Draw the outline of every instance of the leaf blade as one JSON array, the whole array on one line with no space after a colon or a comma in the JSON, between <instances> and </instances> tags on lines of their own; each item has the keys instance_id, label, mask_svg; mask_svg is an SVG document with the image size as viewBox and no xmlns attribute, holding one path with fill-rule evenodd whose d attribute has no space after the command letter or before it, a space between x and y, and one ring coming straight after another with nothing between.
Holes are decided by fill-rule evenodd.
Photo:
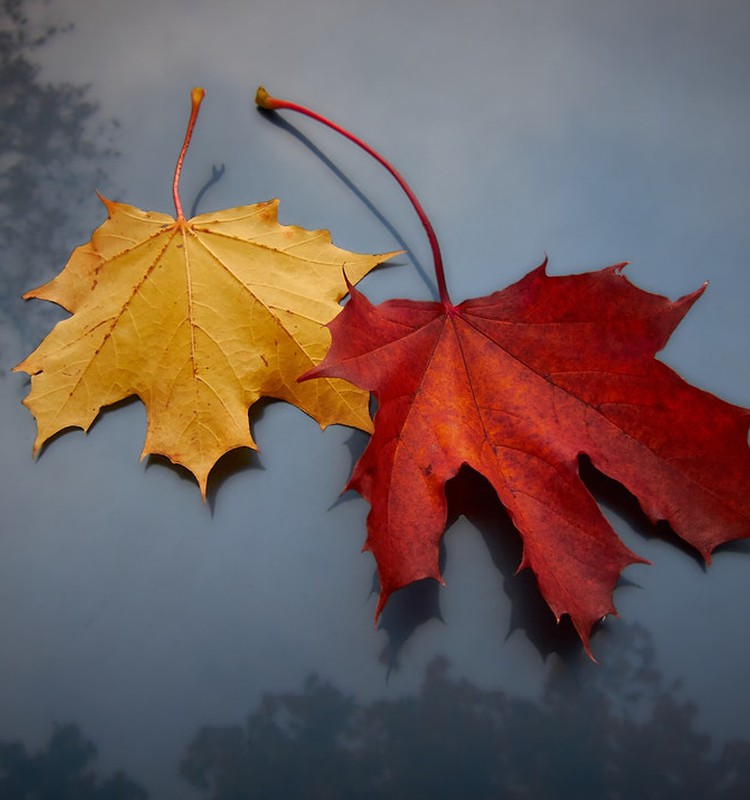
<instances>
[{"instance_id":1,"label":"leaf blade","mask_svg":"<svg viewBox=\"0 0 750 800\"><path fill-rule=\"evenodd\" d=\"M322 360L331 338L324 325L341 310L337 303L347 291L342 269L357 280L391 255L354 254L334 246L327 231L312 231L278 224L278 200L203 215L187 221L103 199L109 217L87 244L77 249L59 276L26 296L53 301L73 312L71 317L59 323L34 352L13 369L32 375L32 388L25 402L39 422L35 452L55 433L70 426L87 430L103 407L135 394L147 408L148 428L142 455L161 454L193 472L205 497L208 475L221 455L238 447L256 447L249 428L248 407L265 395L294 403L324 426L337 422L369 430L368 393L335 379L316 387L297 383L296 377Z\"/></svg>"}]
</instances>

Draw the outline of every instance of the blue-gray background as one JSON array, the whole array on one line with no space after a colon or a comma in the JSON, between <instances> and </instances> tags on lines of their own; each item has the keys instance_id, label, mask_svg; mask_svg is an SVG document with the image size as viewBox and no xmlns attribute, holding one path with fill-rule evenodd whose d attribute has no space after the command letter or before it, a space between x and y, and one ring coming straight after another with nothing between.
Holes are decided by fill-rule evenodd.
<instances>
[{"instance_id":1,"label":"blue-gray background","mask_svg":"<svg viewBox=\"0 0 750 800\"><path fill-rule=\"evenodd\" d=\"M420 225L390 177L351 145L313 122L286 117L321 153L252 108L257 83L346 123L399 166L422 200L440 236L453 300L480 295L514 282L549 254L551 273L582 271L626 260L631 281L673 298L711 282L661 356L688 380L738 405L750 405L750 199L750 7L745 0L462 0L300 0L195 2L191 0L30 0L23 5L33 21L74 25L31 52L43 82L89 85L88 97L100 105L87 136L101 123L119 156L99 156L104 193L145 208L171 212L171 176L195 84L208 90L181 184L186 206L220 163L226 172L202 200L202 211L279 197L281 222L331 230L338 245L367 253L407 248L392 268L376 271L360 285L371 299L430 297L430 255ZM388 671L381 657L388 634L373 628L372 557L361 552L367 506L358 496L334 505L351 465L351 430L333 427L324 432L293 407L275 403L250 417L261 454L214 486L211 504L204 505L194 483L162 463L139 462L146 416L137 402L106 413L87 436L76 430L59 437L33 462L34 420L21 403L28 383L8 370L46 333L42 323L23 332L8 312L2 321L0 607L0 739L23 741L32 751L46 742L53 722L76 721L99 748L99 769L123 768L156 798L196 797L175 772L187 744L201 725L240 723L264 693L299 690L307 674L317 673L363 703L412 695L436 653L447 655L453 673L478 685L536 701L562 658L554 652L545 659L523 629L506 638L513 607L477 527L461 517L446 537L445 587L439 591L442 616L416 628L399 652L399 668ZM712 735L716 746L733 737L750 738L750 697L745 666L750 655L750 552L741 547L718 552L709 570L665 538L647 534L615 505L608 513L625 542L654 565L631 567L615 598L621 619L605 623L610 638L637 622L652 636L658 670L697 706L696 727ZM51 277L64 263L56 252L17 268L1 253L2 290L9 298ZM69 251L104 219L94 199L60 235ZM65 164L44 166L51 185Z\"/></svg>"}]
</instances>

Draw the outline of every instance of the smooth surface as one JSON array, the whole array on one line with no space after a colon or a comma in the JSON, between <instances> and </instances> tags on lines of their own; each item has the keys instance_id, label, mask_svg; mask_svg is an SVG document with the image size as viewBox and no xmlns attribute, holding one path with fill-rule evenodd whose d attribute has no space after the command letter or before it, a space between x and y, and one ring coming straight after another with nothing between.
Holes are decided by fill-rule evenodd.
<instances>
[{"instance_id":1,"label":"smooth surface","mask_svg":"<svg viewBox=\"0 0 750 800\"><path fill-rule=\"evenodd\" d=\"M192 85L208 91L182 177L186 207L221 163L225 174L202 195L199 212L280 197L281 222L331 230L335 245L362 252L408 249L393 267L377 270L359 285L371 300L434 297L429 251L418 221L390 177L350 144L314 123L288 115L278 125L251 105L257 85L326 114L365 138L400 169L425 205L440 238L453 302L504 287L548 257L554 275L630 260L627 274L638 286L676 298L711 282L661 356L689 381L739 405L750 405L749 131L750 11L740 0L629 2L494 0L382 2L218 2L57 0L26 4L37 16L75 25L32 53L43 69L39 80L88 84L102 121L115 116L118 157L102 161L108 196L171 214L171 178L187 118ZM524 630L505 634L525 608L489 556L478 527L462 517L446 536L445 587L438 592L443 616L418 627L398 653L399 668L389 670L381 659L388 634L373 628L372 557L360 553L367 507L358 497L336 498L365 439L342 427L324 431L293 407L273 403L251 419L260 456L233 458L204 506L195 482L160 462L138 462L146 427L143 408L132 402L105 414L87 436L75 431L56 437L33 462L34 421L20 401L27 391L23 376L7 374L46 331L42 322L23 338L13 320L2 320L2 528L0 539L0 738L40 747L56 722L76 721L99 748L98 769L107 775L119 766L160 800L196 796L176 774L177 764L200 725L240 723L266 692L297 691L313 671L362 702L415 693L434 654L446 654L456 676L533 701L562 663L554 652L545 660ZM649 631L665 686L682 679L681 697L697 704L696 726L721 741L750 734L747 681L750 551L743 545L717 552L708 572L695 557L642 525L633 506L615 494L607 513L625 542L654 565L630 567L614 599L621 615L591 640L595 655L637 623ZM3 290L13 297L49 278L61 267L41 255L24 276L7 260ZM104 217L92 198L65 246L78 245ZM577 667L577 686L600 686L607 662ZM570 720L585 731L591 715L584 705ZM615 706L624 698L615 676L606 685Z\"/></svg>"}]
</instances>

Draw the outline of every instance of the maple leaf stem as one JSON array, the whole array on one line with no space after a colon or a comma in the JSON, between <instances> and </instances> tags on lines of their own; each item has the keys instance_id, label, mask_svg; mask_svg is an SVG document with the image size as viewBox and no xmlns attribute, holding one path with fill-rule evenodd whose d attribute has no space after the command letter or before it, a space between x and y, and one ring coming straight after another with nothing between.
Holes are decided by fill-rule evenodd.
<instances>
[{"instance_id":1,"label":"maple leaf stem","mask_svg":"<svg viewBox=\"0 0 750 800\"><path fill-rule=\"evenodd\" d=\"M401 174L382 156L365 142L344 128L316 112L296 103L276 98L270 95L263 86L259 86L256 95L255 101L258 106L266 110L273 111L284 109L300 113L322 123L350 140L366 152L390 172L410 201L425 230L431 248L439 293L441 302L449 309L453 308L447 289L441 252L435 231L425 211L411 188Z\"/></svg>"},{"instance_id":2,"label":"maple leaf stem","mask_svg":"<svg viewBox=\"0 0 750 800\"><path fill-rule=\"evenodd\" d=\"M184 221L185 217L179 194L179 182L183 164L191 139L200 108L205 95L205 90L200 87L193 87L191 94L191 111L185 137L177 162L175 169L172 190L177 219Z\"/></svg>"}]
</instances>

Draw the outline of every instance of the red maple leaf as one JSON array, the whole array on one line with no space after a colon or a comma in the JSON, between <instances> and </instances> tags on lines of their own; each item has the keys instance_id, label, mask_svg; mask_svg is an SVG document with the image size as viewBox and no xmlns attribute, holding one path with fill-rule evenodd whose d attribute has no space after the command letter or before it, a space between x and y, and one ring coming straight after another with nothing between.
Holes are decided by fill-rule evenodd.
<instances>
[{"instance_id":1,"label":"red maple leaf","mask_svg":"<svg viewBox=\"0 0 750 800\"><path fill-rule=\"evenodd\" d=\"M397 171L358 138L302 106L266 97L266 107L295 109L335 128L379 159L406 191L425 227L433 249L441 302L390 300L376 307L350 285L351 300L331 323L332 345L323 363L300 378L339 377L374 393L377 403L373 436L347 484L371 503L366 545L377 561L381 590L376 619L391 593L417 579L441 579L438 558L447 515L445 485L465 464L488 478L524 540L520 568L532 568L542 594L557 618L568 613L588 652L592 624L613 612L612 592L623 567L642 560L619 540L578 475L579 456L584 453L599 470L627 487L653 522L664 520L707 561L718 544L750 535L750 412L692 386L655 357L705 287L674 302L636 287L622 275L622 264L591 273L548 277L545 263L505 290L454 306L448 297L437 239L418 201Z\"/></svg>"},{"instance_id":2,"label":"red maple leaf","mask_svg":"<svg viewBox=\"0 0 750 800\"><path fill-rule=\"evenodd\" d=\"M393 591L427 576L441 581L437 553L446 522L445 484L465 464L488 478L523 538L522 567L533 569L542 594L557 618L567 612L586 647L593 622L615 611L611 593L623 567L642 560L619 540L578 475L578 456L585 453L599 470L628 487L652 521L666 520L676 533L699 550L707 562L716 545L750 533L750 450L747 444L749 412L690 385L654 357L703 289L674 302L638 289L622 275L619 266L580 275L549 277L544 264L502 292L453 305L392 299L376 307L350 285L351 301L329 326L333 343L323 363L304 377L340 377L374 393L378 405L373 436L347 484L371 503L366 546L377 560L381 587L378 614Z\"/></svg>"}]
</instances>

